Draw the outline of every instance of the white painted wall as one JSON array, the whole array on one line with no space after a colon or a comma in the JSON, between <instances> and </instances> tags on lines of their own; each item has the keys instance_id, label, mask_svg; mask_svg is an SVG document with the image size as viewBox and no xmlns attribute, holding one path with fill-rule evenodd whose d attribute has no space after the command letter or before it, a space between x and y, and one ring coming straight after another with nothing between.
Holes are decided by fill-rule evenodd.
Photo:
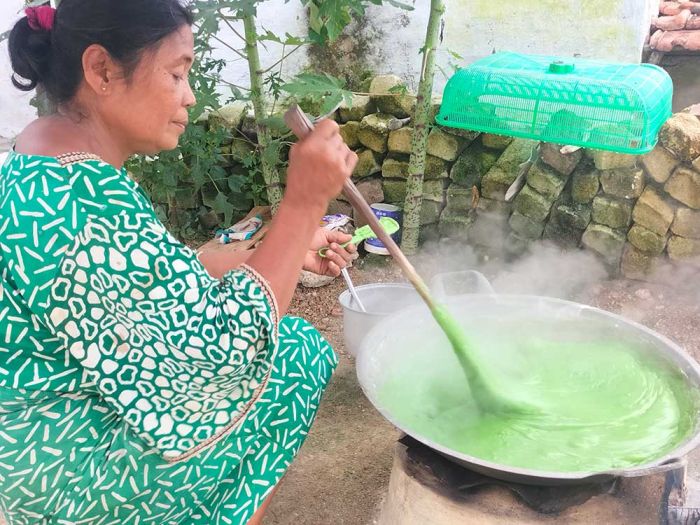
<instances>
[{"instance_id":1,"label":"white painted wall","mask_svg":"<svg viewBox=\"0 0 700 525\"><path fill-rule=\"evenodd\" d=\"M15 136L22 128L34 118L35 112L34 108L29 105L31 95L21 92L13 87L10 80L11 70L7 44L5 40L0 46L0 152L8 146L8 140ZM0 33L10 29L19 16L18 12L24 3L20 0L1 0L0 5Z\"/></svg>"},{"instance_id":2,"label":"white painted wall","mask_svg":"<svg viewBox=\"0 0 700 525\"><path fill-rule=\"evenodd\" d=\"M449 50L458 53L466 64L497 51L512 51L524 53L583 57L625 62L640 62L644 41L648 36L652 13L658 6L657 0L518 0L511 2L500 2L496 0L445 0L446 8L444 39L438 62L448 71ZM418 0L415 11L406 17L389 8L373 8L369 18L386 32L383 38L376 46L381 52L374 64L379 72L392 72L408 79L417 79L420 67L418 53L423 41L429 13L429 1ZM445 83L445 76L439 73L435 79L435 91L441 90Z\"/></svg>"},{"instance_id":3,"label":"white painted wall","mask_svg":"<svg viewBox=\"0 0 700 525\"><path fill-rule=\"evenodd\" d=\"M459 53L467 63L496 51L508 50L517 52L589 57L615 61L639 62L652 15L658 4L657 0L519 0L512 2L499 2L495 0L445 0L446 8L444 40L437 62L449 73L449 50ZM414 87L417 82L421 61L419 50L422 44L429 12L429 0L413 0L417 7L413 12L405 12L387 7L374 7L369 10L368 22L378 29L380 35L374 43L370 66L380 73L395 73L403 77ZM9 81L10 70L6 44L0 45L0 140L13 137L34 115L28 104L29 97L14 89ZM306 26L306 16L297 3L283 0L270 0L260 5L259 24L277 33L304 34ZM247 63L216 42L211 42L228 62L223 78L233 83L247 85ZM10 27L22 5L22 0L0 0L0 32ZM280 49L274 44L269 44L268 51L262 49L262 63L269 65L278 59ZM305 62L305 53L299 52L285 67L285 72L291 74L299 70ZM220 35L226 42L236 42L237 37L227 27ZM443 89L446 78L439 73L435 80L436 93Z\"/></svg>"}]
</instances>

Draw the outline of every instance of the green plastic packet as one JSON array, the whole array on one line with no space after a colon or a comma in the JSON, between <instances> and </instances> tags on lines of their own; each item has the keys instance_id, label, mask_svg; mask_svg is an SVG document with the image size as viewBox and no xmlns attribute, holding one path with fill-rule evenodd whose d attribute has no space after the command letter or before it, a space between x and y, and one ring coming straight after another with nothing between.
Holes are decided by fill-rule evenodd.
<instances>
[{"instance_id":1,"label":"green plastic packet","mask_svg":"<svg viewBox=\"0 0 700 525\"><path fill-rule=\"evenodd\" d=\"M372 230L368 224L356 230L351 240L340 245L344 247L350 244L358 244L367 239L376 237L375 233ZM389 217L382 217L379 221L380 224L389 235L396 233L401 228L397 221ZM329 247L323 247L318 252L319 256L326 257L326 253L329 249Z\"/></svg>"}]
</instances>

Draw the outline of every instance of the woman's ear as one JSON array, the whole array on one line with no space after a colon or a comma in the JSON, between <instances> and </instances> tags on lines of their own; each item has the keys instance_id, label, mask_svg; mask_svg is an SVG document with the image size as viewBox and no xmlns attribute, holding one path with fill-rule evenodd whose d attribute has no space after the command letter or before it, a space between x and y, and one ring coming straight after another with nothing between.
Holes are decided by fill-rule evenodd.
<instances>
[{"instance_id":1,"label":"woman's ear","mask_svg":"<svg viewBox=\"0 0 700 525\"><path fill-rule=\"evenodd\" d=\"M97 95L108 94L112 88L115 80L119 77L119 68L105 48L96 44L92 44L83 52L82 61L84 76L86 83Z\"/></svg>"}]
</instances>

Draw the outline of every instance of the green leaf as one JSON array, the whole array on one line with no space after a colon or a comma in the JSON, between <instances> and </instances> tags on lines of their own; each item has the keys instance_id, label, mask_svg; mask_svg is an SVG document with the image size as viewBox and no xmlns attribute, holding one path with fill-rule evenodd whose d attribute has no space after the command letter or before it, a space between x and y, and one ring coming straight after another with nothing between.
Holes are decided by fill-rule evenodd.
<instances>
[{"instance_id":1,"label":"green leaf","mask_svg":"<svg viewBox=\"0 0 700 525\"><path fill-rule=\"evenodd\" d=\"M157 205L155 208L156 215L158 219L162 222L168 221L167 220L167 214L164 206L162 205Z\"/></svg>"},{"instance_id":2,"label":"green leaf","mask_svg":"<svg viewBox=\"0 0 700 525\"><path fill-rule=\"evenodd\" d=\"M269 129L274 132L281 133L287 133L288 129L284 120L282 116L278 115L274 115L272 116L261 120L261 123Z\"/></svg>"},{"instance_id":3,"label":"green leaf","mask_svg":"<svg viewBox=\"0 0 700 525\"><path fill-rule=\"evenodd\" d=\"M192 180L194 185L195 192L200 190L209 180L205 172L201 170L192 170L191 175Z\"/></svg>"},{"instance_id":4,"label":"green leaf","mask_svg":"<svg viewBox=\"0 0 700 525\"><path fill-rule=\"evenodd\" d=\"M414 7L411 5L395 0L384 0L385 2L391 6L404 10L409 11L413 11Z\"/></svg>"},{"instance_id":5,"label":"green leaf","mask_svg":"<svg viewBox=\"0 0 700 525\"><path fill-rule=\"evenodd\" d=\"M231 195L230 194L228 199L232 206L237 210L246 211L250 209L252 204L251 200L246 194L242 193L235 193Z\"/></svg>"},{"instance_id":6,"label":"green leaf","mask_svg":"<svg viewBox=\"0 0 700 525\"><path fill-rule=\"evenodd\" d=\"M312 31L317 34L320 34L323 29L324 24L320 16L319 11L319 7L313 2L309 8L309 26Z\"/></svg>"},{"instance_id":7,"label":"green leaf","mask_svg":"<svg viewBox=\"0 0 700 525\"><path fill-rule=\"evenodd\" d=\"M392 87L387 91L392 94L398 94L403 95L408 94L408 90L406 85L402 84L399 84Z\"/></svg>"},{"instance_id":8,"label":"green leaf","mask_svg":"<svg viewBox=\"0 0 700 525\"><path fill-rule=\"evenodd\" d=\"M278 166L280 159L281 143L278 141L271 141L268 146L262 153L262 159L272 166Z\"/></svg>"},{"instance_id":9,"label":"green leaf","mask_svg":"<svg viewBox=\"0 0 700 525\"><path fill-rule=\"evenodd\" d=\"M391 6L406 10L413 10L413 7L406 3L394 0L301 0L302 5L309 7L309 24L310 32L309 36L315 43L323 43L336 40L351 21L353 16L360 16L364 14L367 6L372 5L381 5L385 3Z\"/></svg>"},{"instance_id":10,"label":"green leaf","mask_svg":"<svg viewBox=\"0 0 700 525\"><path fill-rule=\"evenodd\" d=\"M209 202L208 204L212 210L216 212L224 215L224 224L228 226L232 225L232 217L235 211L234 207L228 200L224 193L219 192L214 200Z\"/></svg>"},{"instance_id":11,"label":"green leaf","mask_svg":"<svg viewBox=\"0 0 700 525\"><path fill-rule=\"evenodd\" d=\"M247 183L247 178L243 175L234 174L228 177L228 186L230 191L234 193L240 193L244 192L246 183Z\"/></svg>"},{"instance_id":12,"label":"green leaf","mask_svg":"<svg viewBox=\"0 0 700 525\"><path fill-rule=\"evenodd\" d=\"M278 99L280 97L284 81L278 71L274 71L269 73L268 77L264 79L263 84L264 86L268 86L269 91L274 99Z\"/></svg>"},{"instance_id":13,"label":"green leaf","mask_svg":"<svg viewBox=\"0 0 700 525\"><path fill-rule=\"evenodd\" d=\"M344 0L324 0L320 11L320 15L329 40L332 42L338 38L344 29L352 20L349 9Z\"/></svg>"},{"instance_id":14,"label":"green leaf","mask_svg":"<svg viewBox=\"0 0 700 525\"><path fill-rule=\"evenodd\" d=\"M215 182L223 181L229 177L226 171L222 166L218 165L211 166L210 175L210 179Z\"/></svg>"},{"instance_id":15,"label":"green leaf","mask_svg":"<svg viewBox=\"0 0 700 525\"><path fill-rule=\"evenodd\" d=\"M315 102L322 102L321 115L329 112L342 101L351 99L352 95L350 91L346 90L343 81L325 73L319 74L303 73L298 75L289 82L280 87L298 100L308 98Z\"/></svg>"},{"instance_id":16,"label":"green leaf","mask_svg":"<svg viewBox=\"0 0 700 525\"><path fill-rule=\"evenodd\" d=\"M259 162L257 155L251 152L242 157L240 160L244 167L249 169L253 168L257 166Z\"/></svg>"},{"instance_id":17,"label":"green leaf","mask_svg":"<svg viewBox=\"0 0 700 525\"><path fill-rule=\"evenodd\" d=\"M308 39L300 37L293 36L288 33L285 33L284 39L269 30L262 28L266 32L258 35L258 41L270 41L279 43L279 44L291 46L307 44L311 42Z\"/></svg>"}]
</instances>

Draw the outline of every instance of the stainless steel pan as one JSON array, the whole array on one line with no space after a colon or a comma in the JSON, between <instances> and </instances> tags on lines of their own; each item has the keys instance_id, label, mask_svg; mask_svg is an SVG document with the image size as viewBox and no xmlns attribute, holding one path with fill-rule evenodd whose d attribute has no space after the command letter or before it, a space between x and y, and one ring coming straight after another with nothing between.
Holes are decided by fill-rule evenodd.
<instances>
[{"instance_id":1,"label":"stainless steel pan","mask_svg":"<svg viewBox=\"0 0 700 525\"><path fill-rule=\"evenodd\" d=\"M400 429L454 461L471 469L499 479L534 484L551 485L594 482L617 476L628 477L648 475L679 468L684 465L686 455L700 443L700 426L698 422L698 413L694 414L696 422L692 434L672 451L649 463L629 468L599 472L591 471L573 473L544 471L512 467L491 462L456 451L415 432L402 423L379 399L378 391L386 377L386 373L400 359L410 358L403 342L442 336L424 305L414 305L378 322L362 341L357 360L357 375L364 393L384 417ZM556 320L573 320L584 325L589 324L592 328L603 325L615 331L615 336L642 343L667 362L681 370L689 383L700 388L700 368L694 360L672 341L641 325L600 309L548 297L485 294L465 294L449 298L448 305L460 316L495 316L499 319L525 312ZM433 352L437 345L427 345L419 351Z\"/></svg>"}]
</instances>

